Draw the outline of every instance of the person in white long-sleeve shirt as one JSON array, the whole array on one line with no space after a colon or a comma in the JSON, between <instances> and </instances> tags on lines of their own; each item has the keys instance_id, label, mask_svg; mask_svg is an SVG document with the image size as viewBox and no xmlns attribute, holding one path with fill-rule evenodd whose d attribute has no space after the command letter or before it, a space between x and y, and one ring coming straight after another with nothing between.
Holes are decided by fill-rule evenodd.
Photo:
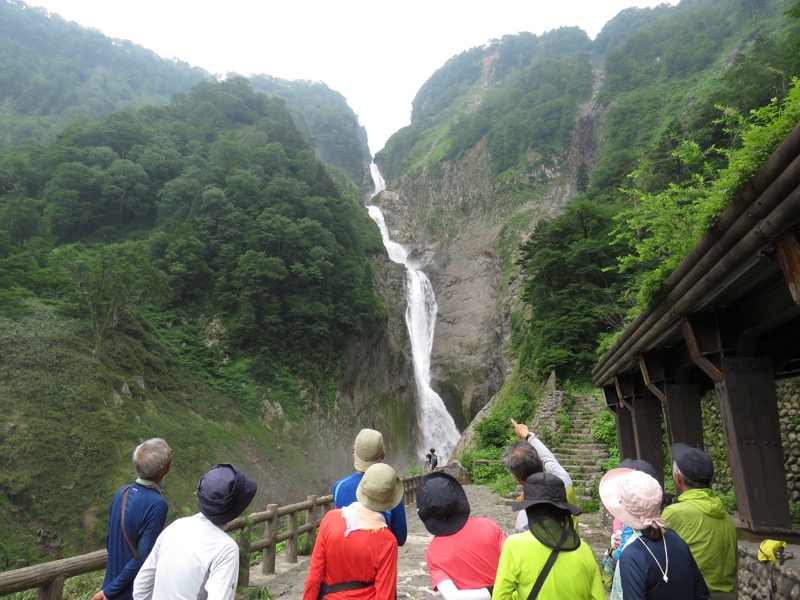
<instances>
[{"instance_id":1,"label":"person in white long-sleeve shirt","mask_svg":"<svg viewBox=\"0 0 800 600\"><path fill-rule=\"evenodd\" d=\"M158 538L152 551L144 563L134 582L133 600L233 600L236 592L239 566L239 546L225 531L227 523L240 515L252 501L257 489L256 483L230 464L218 464L201 477L198 486L198 514L177 520L165 529Z\"/></svg>"},{"instance_id":2,"label":"person in white long-sleeve shirt","mask_svg":"<svg viewBox=\"0 0 800 600\"><path fill-rule=\"evenodd\" d=\"M568 503L576 504L576 500L573 482L570 476L550 450L529 428L525 423L519 423L511 419L516 435L524 440L510 445L503 454L503 461L508 470L523 487L528 477L535 473L546 472L557 476L565 485ZM514 529L517 533L528 530L528 520L525 511L519 511ZM573 517L575 525L577 531L577 517Z\"/></svg>"}]
</instances>

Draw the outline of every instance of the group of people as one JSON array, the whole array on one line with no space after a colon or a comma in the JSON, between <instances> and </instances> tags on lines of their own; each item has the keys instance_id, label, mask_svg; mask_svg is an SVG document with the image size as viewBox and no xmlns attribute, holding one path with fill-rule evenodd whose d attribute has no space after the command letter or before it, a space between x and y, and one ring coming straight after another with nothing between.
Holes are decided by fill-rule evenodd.
<instances>
[{"instance_id":1,"label":"group of people","mask_svg":"<svg viewBox=\"0 0 800 600\"><path fill-rule=\"evenodd\" d=\"M241 514L250 504L257 490L257 483L228 462L217 464L199 478L197 490L198 514L178 519L164 529L168 506L163 496L162 483L171 466L174 452L162 438L152 438L135 447L132 458L137 477L133 484L122 486L113 498L109 512L106 574L101 588L91 600L196 600L202 598L213 600L233 600L238 582L239 547L225 531L226 525Z\"/></svg>"},{"instance_id":2,"label":"group of people","mask_svg":"<svg viewBox=\"0 0 800 600\"><path fill-rule=\"evenodd\" d=\"M457 479L443 471L434 471L423 477L417 490L417 515L433 538L424 553L432 586L444 600L606 599L599 566L590 547L580 538L573 480L551 452L525 424L512 422L516 435L523 439L507 447L502 461L524 490L512 509L519 512L514 534L507 536L493 520L471 516L468 497ZM603 477L598 493L620 530L612 535L614 566L612 573L611 599L727 599L736 597L737 565L736 531L730 516L709 488L715 471L709 454L680 442L670 447L677 502L662 510L663 492L656 470L644 460L626 461ZM333 485L336 508L323 517L305 585L303 600L390 600L396 598L397 552L407 536L402 483L392 468L381 462L386 458L381 433L367 428L359 433L353 449L356 473ZM393 527L402 522L400 535Z\"/></svg>"},{"instance_id":3,"label":"group of people","mask_svg":"<svg viewBox=\"0 0 800 600\"><path fill-rule=\"evenodd\" d=\"M519 512L514 534L507 536L492 519L470 516L470 504L461 483L441 469L423 476L417 491L417 515L433 538L424 553L432 586L444 600L606 599L601 570L589 546L580 538L574 488L571 478L549 449L524 425L512 421L516 435L524 439L507 447L502 461L524 490L512 508ZM670 448L677 501L662 510L663 492L656 470L644 461L626 461L603 476L599 489L600 499L615 521L609 558L612 599L728 599L737 597L737 532L721 501L709 490L715 469L708 453L680 442ZM231 464L218 464L200 478L197 491L199 512L164 527L167 508L161 487L175 453L158 437L137 446L132 459L139 478L116 493L109 512L108 561L103 588L92 599L234 599L238 574L238 547L225 532L225 525L246 510L256 492L256 483ZM382 433L363 428L352 446L355 472L333 484L334 509L326 513L321 522L304 587L303 600L392 600L396 599L398 550L408 538L403 483L386 459Z\"/></svg>"},{"instance_id":4,"label":"group of people","mask_svg":"<svg viewBox=\"0 0 800 600\"><path fill-rule=\"evenodd\" d=\"M523 441L512 444L505 452L504 463L524 487L524 493L513 508L522 512L516 526L517 532L508 537L492 519L470 516L470 505L464 489L454 477L439 469L423 477L417 490L417 515L433 537L425 552L432 587L444 600L481 600L537 597L534 588L541 598L581 598L605 600L605 593L593 552L578 536L573 484L569 476L545 445L523 424L512 423ZM397 549L406 542L407 525L404 511L402 482L391 467L383 463L385 452L381 432L366 428L359 433L353 447L355 473L333 484L335 510L329 511L322 519L304 588L303 600L395 600L397 589ZM558 557L558 568L547 574Z\"/></svg>"}]
</instances>

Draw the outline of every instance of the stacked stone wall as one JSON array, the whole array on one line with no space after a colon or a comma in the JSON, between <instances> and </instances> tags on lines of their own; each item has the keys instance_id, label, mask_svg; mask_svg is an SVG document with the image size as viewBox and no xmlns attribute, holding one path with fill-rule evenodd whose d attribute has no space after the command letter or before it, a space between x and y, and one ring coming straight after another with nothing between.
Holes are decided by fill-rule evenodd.
<instances>
[{"instance_id":1,"label":"stacked stone wall","mask_svg":"<svg viewBox=\"0 0 800 600\"><path fill-rule=\"evenodd\" d=\"M786 563L782 565L759 561L756 554L746 548L739 546L739 584L738 597L742 599L763 600L800 599L800 574L797 570L796 566Z\"/></svg>"},{"instance_id":2,"label":"stacked stone wall","mask_svg":"<svg viewBox=\"0 0 800 600\"><path fill-rule=\"evenodd\" d=\"M790 503L800 503L800 378L777 382L776 390L786 474L788 498ZM704 428L704 445L714 459L715 469L715 477L712 486L717 492L724 494L734 490L728 458L728 450L722 424L719 402L715 392L711 391L702 398L702 408Z\"/></svg>"}]
</instances>

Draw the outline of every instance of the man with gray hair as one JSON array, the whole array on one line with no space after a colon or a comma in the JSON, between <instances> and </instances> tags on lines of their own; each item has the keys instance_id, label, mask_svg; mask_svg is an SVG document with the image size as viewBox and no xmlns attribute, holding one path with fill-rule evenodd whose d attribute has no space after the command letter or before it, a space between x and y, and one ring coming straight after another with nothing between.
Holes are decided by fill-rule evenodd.
<instances>
[{"instance_id":1,"label":"man with gray hair","mask_svg":"<svg viewBox=\"0 0 800 600\"><path fill-rule=\"evenodd\" d=\"M165 475L169 472L174 452L162 438L152 438L138 445L131 456L137 475L135 482L119 489L111 503L106 545L108 553L105 576L101 590L94 595L92 600L131 600L134 580L144 561L151 551L157 538L163 529L168 508L161 485Z\"/></svg>"},{"instance_id":2,"label":"man with gray hair","mask_svg":"<svg viewBox=\"0 0 800 600\"><path fill-rule=\"evenodd\" d=\"M503 460L506 467L519 483L524 486L531 474L544 472L552 473L562 480L565 486L568 503L576 504L574 486L570 476L543 442L523 423L519 423L511 419L516 435L525 440L511 444L504 453ZM528 520L525 511L519 511L514 530L518 533L528 529ZM575 525L577 531L577 517L573 517Z\"/></svg>"},{"instance_id":3,"label":"man with gray hair","mask_svg":"<svg viewBox=\"0 0 800 600\"><path fill-rule=\"evenodd\" d=\"M677 502L663 509L662 518L669 523L669 528L681 536L688 546L705 580L712 600L725 600L737 598L737 559L738 555L737 534L734 523L721 501L710 488L714 473L714 467L711 455L700 449L677 441L670 448Z\"/></svg>"}]
</instances>

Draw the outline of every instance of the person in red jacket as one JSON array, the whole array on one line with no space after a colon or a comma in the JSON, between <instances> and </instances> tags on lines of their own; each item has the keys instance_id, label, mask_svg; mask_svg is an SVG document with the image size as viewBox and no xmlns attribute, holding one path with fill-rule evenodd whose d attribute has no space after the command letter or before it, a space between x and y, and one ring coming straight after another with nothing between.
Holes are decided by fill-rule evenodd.
<instances>
[{"instance_id":1,"label":"person in red jacket","mask_svg":"<svg viewBox=\"0 0 800 600\"><path fill-rule=\"evenodd\" d=\"M322 598L329 600L396 600L396 586L398 547L396 538L387 527L383 512L397 506L402 499L404 490L403 484L392 467L383 463L375 463L367 469L356 490L357 501L340 509L329 511L322 519L312 555L303 593L303 600L315 600Z\"/></svg>"}]
</instances>

